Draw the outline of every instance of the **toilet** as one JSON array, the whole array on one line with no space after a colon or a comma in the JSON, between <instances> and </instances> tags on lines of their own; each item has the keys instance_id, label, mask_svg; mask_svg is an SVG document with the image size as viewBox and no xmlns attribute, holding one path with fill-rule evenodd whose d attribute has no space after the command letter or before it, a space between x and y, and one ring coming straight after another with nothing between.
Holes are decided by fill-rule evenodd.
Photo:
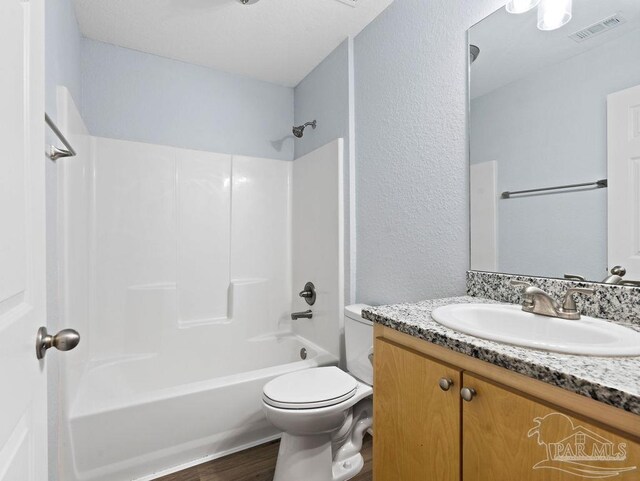
<instances>
[{"instance_id":1,"label":"toilet","mask_svg":"<svg viewBox=\"0 0 640 481\"><path fill-rule=\"evenodd\" d=\"M346 481L359 473L365 463L360 453L364 435L372 427L373 343L373 324L361 317L361 311L367 305L359 304L345 307L345 344L348 373L334 366L313 368L284 375L274 379L265 385L263 391L263 409L268 420L283 432L277 462L274 481Z\"/></svg>"}]
</instances>

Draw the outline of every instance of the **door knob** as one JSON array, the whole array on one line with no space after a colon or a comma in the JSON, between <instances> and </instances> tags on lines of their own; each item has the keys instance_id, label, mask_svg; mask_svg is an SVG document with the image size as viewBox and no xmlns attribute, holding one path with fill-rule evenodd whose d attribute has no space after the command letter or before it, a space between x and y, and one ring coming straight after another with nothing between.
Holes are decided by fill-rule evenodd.
<instances>
[{"instance_id":1,"label":"door knob","mask_svg":"<svg viewBox=\"0 0 640 481\"><path fill-rule=\"evenodd\" d=\"M461 398L465 401L470 402L473 400L477 393L475 389L466 387L463 387L460 392Z\"/></svg>"},{"instance_id":2,"label":"door knob","mask_svg":"<svg viewBox=\"0 0 640 481\"><path fill-rule=\"evenodd\" d=\"M42 327L38 330L36 342L36 355L39 360L44 358L47 350L53 347L61 351L68 351L73 349L80 343L80 334L76 331L72 329L65 329L52 336L47 331L46 327Z\"/></svg>"},{"instance_id":3,"label":"door knob","mask_svg":"<svg viewBox=\"0 0 640 481\"><path fill-rule=\"evenodd\" d=\"M438 383L441 390L445 391L449 391L449 390L453 385L454 384L453 380L446 378L441 378Z\"/></svg>"}]
</instances>

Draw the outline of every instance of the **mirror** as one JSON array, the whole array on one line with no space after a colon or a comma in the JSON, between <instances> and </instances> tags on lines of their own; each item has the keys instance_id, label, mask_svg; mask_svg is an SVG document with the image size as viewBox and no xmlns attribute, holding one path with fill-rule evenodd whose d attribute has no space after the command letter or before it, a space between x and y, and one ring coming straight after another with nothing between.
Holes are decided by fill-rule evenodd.
<instances>
[{"instance_id":1,"label":"mirror","mask_svg":"<svg viewBox=\"0 0 640 481\"><path fill-rule=\"evenodd\" d=\"M558 2L542 1L526 13L513 14L502 8L470 29L470 188L471 210L471 269L476 270L559 278L572 274L591 281L629 284L640 279L640 3L636 0L582 0L564 1L571 14L569 22L554 30L539 30L539 21L566 21L567 17L554 17ZM616 266L623 266L627 272L622 278L612 277L610 271ZM509 4L535 4L515 1Z\"/></svg>"}]
</instances>

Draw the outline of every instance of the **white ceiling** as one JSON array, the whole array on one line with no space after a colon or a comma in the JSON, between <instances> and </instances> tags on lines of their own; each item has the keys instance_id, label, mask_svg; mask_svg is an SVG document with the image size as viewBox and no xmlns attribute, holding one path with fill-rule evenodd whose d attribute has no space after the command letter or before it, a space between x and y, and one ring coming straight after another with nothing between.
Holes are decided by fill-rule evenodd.
<instances>
[{"instance_id":1,"label":"white ceiling","mask_svg":"<svg viewBox=\"0 0 640 481\"><path fill-rule=\"evenodd\" d=\"M356 35L388 6L394 0L263 0L251 5L243 5L237 0L74 0L77 18L83 35L92 39L195 64L206 66L287 86L295 86L349 35Z\"/></svg>"},{"instance_id":2,"label":"white ceiling","mask_svg":"<svg viewBox=\"0 0 640 481\"><path fill-rule=\"evenodd\" d=\"M475 98L514 81L532 74L536 71L587 51L640 27L640 0L573 0L573 19L561 29L544 32L537 29L537 15L535 10L526 14L518 15L510 14L503 8L473 27L469 34L470 43L477 45L480 49L480 56L471 69L471 97ZM579 43L568 36L610 16L619 12L627 20L624 24Z\"/></svg>"}]
</instances>

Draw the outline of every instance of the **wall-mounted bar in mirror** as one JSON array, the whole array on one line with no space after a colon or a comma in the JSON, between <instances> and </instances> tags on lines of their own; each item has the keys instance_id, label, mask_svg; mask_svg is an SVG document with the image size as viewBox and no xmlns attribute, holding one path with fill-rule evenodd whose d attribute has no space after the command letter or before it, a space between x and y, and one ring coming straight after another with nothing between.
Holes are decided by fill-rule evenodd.
<instances>
[{"instance_id":1,"label":"wall-mounted bar in mirror","mask_svg":"<svg viewBox=\"0 0 640 481\"><path fill-rule=\"evenodd\" d=\"M514 195L525 194L540 193L561 190L584 188L592 187L595 188L606 188L608 185L608 179L602 179L595 182L574 184L542 188L524 190L516 191L506 191L501 194L501 199L509 199Z\"/></svg>"}]
</instances>

